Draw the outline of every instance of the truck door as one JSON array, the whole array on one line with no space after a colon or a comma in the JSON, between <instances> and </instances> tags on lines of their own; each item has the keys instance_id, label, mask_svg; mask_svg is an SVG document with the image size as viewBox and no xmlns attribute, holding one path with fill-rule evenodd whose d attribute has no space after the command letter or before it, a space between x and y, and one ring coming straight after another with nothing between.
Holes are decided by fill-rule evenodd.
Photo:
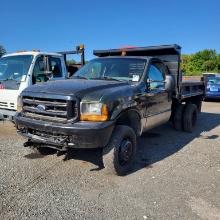
<instances>
[{"instance_id":1,"label":"truck door","mask_svg":"<svg viewBox=\"0 0 220 220\"><path fill-rule=\"evenodd\" d=\"M50 56L49 59L49 71L51 72L52 76L52 77L54 80L64 78L63 70L61 61L60 57Z\"/></svg>"},{"instance_id":2,"label":"truck door","mask_svg":"<svg viewBox=\"0 0 220 220\"><path fill-rule=\"evenodd\" d=\"M63 79L64 77L62 65L60 57L48 56L42 56L44 55L37 57L33 71L32 78L32 84L40 83L45 82L52 78L52 79L56 80L59 79Z\"/></svg>"},{"instance_id":3,"label":"truck door","mask_svg":"<svg viewBox=\"0 0 220 220\"><path fill-rule=\"evenodd\" d=\"M49 79L48 78L46 74L44 73L48 70L45 68L47 68L45 64L45 58L44 56L40 56L36 59L35 64L33 69L32 78L32 84L40 83L45 82Z\"/></svg>"},{"instance_id":4,"label":"truck door","mask_svg":"<svg viewBox=\"0 0 220 220\"><path fill-rule=\"evenodd\" d=\"M165 66L161 63L157 62L153 63L151 63L148 69L147 76L147 81L146 102L146 114L145 112L146 120L146 130L157 126L169 120L169 119L171 112L171 106L172 102L169 98L168 93L165 88L165 83L166 71Z\"/></svg>"}]
</instances>

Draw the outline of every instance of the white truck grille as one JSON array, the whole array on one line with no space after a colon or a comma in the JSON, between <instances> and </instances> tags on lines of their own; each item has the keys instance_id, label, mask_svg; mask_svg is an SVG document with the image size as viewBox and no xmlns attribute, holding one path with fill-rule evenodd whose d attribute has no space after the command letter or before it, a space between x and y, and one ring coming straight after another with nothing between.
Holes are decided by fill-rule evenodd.
<instances>
[{"instance_id":1,"label":"white truck grille","mask_svg":"<svg viewBox=\"0 0 220 220\"><path fill-rule=\"evenodd\" d=\"M15 109L15 103L5 102L0 102L0 108L7 109Z\"/></svg>"}]
</instances>

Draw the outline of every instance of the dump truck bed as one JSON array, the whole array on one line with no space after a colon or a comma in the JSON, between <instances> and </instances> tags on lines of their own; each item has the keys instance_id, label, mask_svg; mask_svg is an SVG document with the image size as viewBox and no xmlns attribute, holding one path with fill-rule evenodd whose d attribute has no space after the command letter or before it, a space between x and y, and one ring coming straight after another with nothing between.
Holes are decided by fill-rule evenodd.
<instances>
[{"instance_id":1,"label":"dump truck bed","mask_svg":"<svg viewBox=\"0 0 220 220\"><path fill-rule=\"evenodd\" d=\"M180 93L180 99L184 99L189 98L195 96L201 96L199 95L203 96L204 95L205 87L204 81L182 81L180 88L181 89L179 95Z\"/></svg>"}]
</instances>

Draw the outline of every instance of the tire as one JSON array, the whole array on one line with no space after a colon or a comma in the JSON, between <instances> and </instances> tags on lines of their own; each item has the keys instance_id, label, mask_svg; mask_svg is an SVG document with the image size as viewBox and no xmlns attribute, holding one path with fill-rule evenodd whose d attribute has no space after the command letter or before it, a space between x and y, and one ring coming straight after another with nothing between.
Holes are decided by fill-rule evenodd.
<instances>
[{"instance_id":1,"label":"tire","mask_svg":"<svg viewBox=\"0 0 220 220\"><path fill-rule=\"evenodd\" d=\"M197 105L197 113L201 113L202 105L202 100L200 100L198 101L196 107Z\"/></svg>"},{"instance_id":2,"label":"tire","mask_svg":"<svg viewBox=\"0 0 220 220\"><path fill-rule=\"evenodd\" d=\"M204 97L203 100L204 102L208 102L210 100L208 98Z\"/></svg>"},{"instance_id":3,"label":"tire","mask_svg":"<svg viewBox=\"0 0 220 220\"><path fill-rule=\"evenodd\" d=\"M52 148L47 147L43 147L37 146L38 147L34 147L33 150L34 152L39 154L42 155L48 155L56 153L56 150Z\"/></svg>"},{"instance_id":4,"label":"tire","mask_svg":"<svg viewBox=\"0 0 220 220\"><path fill-rule=\"evenodd\" d=\"M179 131L181 131L183 128L183 117L184 107L186 107L182 104L178 104L174 114L173 123L174 128Z\"/></svg>"},{"instance_id":5,"label":"tire","mask_svg":"<svg viewBox=\"0 0 220 220\"><path fill-rule=\"evenodd\" d=\"M198 110L196 105L194 104L187 104L184 111L183 118L183 130L186 132L192 132L196 124L197 120Z\"/></svg>"},{"instance_id":6,"label":"tire","mask_svg":"<svg viewBox=\"0 0 220 220\"><path fill-rule=\"evenodd\" d=\"M120 176L123 176L127 174L131 169L133 165L135 158L137 149L136 136L136 135L133 129L127 126L121 125L117 125L113 133L109 143L103 150L103 163L105 168L105 172L109 174L116 174Z\"/></svg>"}]
</instances>

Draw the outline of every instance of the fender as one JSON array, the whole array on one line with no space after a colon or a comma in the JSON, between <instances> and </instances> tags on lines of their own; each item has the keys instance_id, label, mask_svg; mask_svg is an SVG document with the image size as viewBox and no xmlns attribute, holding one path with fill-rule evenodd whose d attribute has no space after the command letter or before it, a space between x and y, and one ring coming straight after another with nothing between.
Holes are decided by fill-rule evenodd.
<instances>
[{"instance_id":1,"label":"fender","mask_svg":"<svg viewBox=\"0 0 220 220\"><path fill-rule=\"evenodd\" d=\"M115 120L116 124L121 125L125 125L129 126L133 128L137 136L139 136L141 135L145 124L145 120L142 116L141 112L136 108L128 108L126 109L121 111L113 120Z\"/></svg>"}]
</instances>

